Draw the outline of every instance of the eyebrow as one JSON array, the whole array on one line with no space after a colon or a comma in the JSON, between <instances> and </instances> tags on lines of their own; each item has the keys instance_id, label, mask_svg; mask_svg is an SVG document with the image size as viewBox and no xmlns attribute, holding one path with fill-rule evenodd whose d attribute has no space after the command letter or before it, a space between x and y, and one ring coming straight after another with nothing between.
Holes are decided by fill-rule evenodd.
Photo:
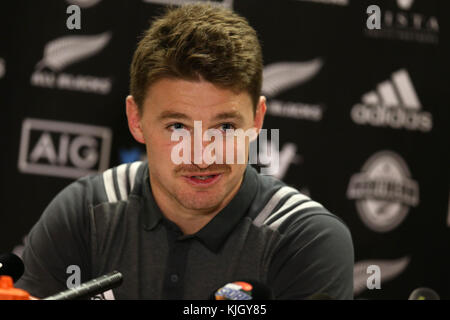
<instances>
[{"instance_id":1,"label":"eyebrow","mask_svg":"<svg viewBox=\"0 0 450 320\"><path fill-rule=\"evenodd\" d=\"M183 113L179 112L171 111L163 111L158 117L159 120L175 119L186 120L191 120L191 118L187 115ZM234 119L238 121L243 121L244 119L241 113L237 111L231 111L229 112L223 112L218 114L213 117L213 121L223 120L230 119Z\"/></svg>"},{"instance_id":2,"label":"eyebrow","mask_svg":"<svg viewBox=\"0 0 450 320\"><path fill-rule=\"evenodd\" d=\"M190 117L185 114L180 112L168 111L163 111L158 117L159 120L176 119L190 120Z\"/></svg>"},{"instance_id":3,"label":"eyebrow","mask_svg":"<svg viewBox=\"0 0 450 320\"><path fill-rule=\"evenodd\" d=\"M229 112L224 112L220 113L215 116L214 116L213 120L217 121L218 120L234 119L238 121L243 121L244 119L241 113L237 111L233 111Z\"/></svg>"}]
</instances>

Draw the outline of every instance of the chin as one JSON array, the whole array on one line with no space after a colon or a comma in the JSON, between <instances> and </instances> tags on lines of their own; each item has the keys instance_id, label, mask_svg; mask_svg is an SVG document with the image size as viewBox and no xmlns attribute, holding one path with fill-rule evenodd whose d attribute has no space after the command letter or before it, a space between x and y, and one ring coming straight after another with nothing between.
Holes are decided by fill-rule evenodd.
<instances>
[{"instance_id":1,"label":"chin","mask_svg":"<svg viewBox=\"0 0 450 320\"><path fill-rule=\"evenodd\" d=\"M188 209L195 210L213 210L221 205L221 197L208 194L200 195L197 191L195 194L189 195L184 195L180 197L177 197L180 204L184 207Z\"/></svg>"}]
</instances>

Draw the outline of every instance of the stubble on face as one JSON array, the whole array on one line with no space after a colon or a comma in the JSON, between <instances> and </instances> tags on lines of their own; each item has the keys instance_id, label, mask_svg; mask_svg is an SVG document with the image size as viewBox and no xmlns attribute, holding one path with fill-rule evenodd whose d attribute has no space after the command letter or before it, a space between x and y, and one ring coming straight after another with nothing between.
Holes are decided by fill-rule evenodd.
<instances>
[{"instance_id":1,"label":"stubble on face","mask_svg":"<svg viewBox=\"0 0 450 320\"><path fill-rule=\"evenodd\" d=\"M164 131L166 123L157 122L158 114L169 111L186 114L189 120L178 120L187 127L192 126L193 121L202 121L207 127L216 125L210 120L217 114L232 111L240 112L246 121L242 126L251 127L253 116L251 100L248 94L236 94L231 91L218 88L207 82L191 82L182 80L164 79L152 85L149 95L151 104L145 112L149 112L151 109L152 114L143 115L144 127L147 128L146 141L150 172L150 180L155 199L163 211L176 210L189 212L200 215L217 211L223 208L234 196L238 191L242 182L246 164L218 164L214 163L209 166L190 164L175 165L170 159L170 152L175 144L169 140L171 135ZM209 188L193 185L184 179L188 175L205 174L209 173L220 173L220 180Z\"/></svg>"}]
</instances>

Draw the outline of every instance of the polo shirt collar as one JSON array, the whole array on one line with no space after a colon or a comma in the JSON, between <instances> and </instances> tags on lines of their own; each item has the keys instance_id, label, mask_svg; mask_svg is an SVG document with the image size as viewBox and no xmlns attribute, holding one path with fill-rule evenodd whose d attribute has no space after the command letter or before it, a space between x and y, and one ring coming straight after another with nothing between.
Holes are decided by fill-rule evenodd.
<instances>
[{"instance_id":1,"label":"polo shirt collar","mask_svg":"<svg viewBox=\"0 0 450 320\"><path fill-rule=\"evenodd\" d=\"M224 242L242 218L246 215L251 204L256 194L258 182L256 170L251 165L247 165L241 185L238 191L231 201L206 225L195 234L182 237L187 238L195 237L199 239L207 248L214 252L218 252ZM152 230L163 219L163 215L154 198L151 190L147 167L144 171L144 179L143 192L145 216L145 230Z\"/></svg>"}]
</instances>

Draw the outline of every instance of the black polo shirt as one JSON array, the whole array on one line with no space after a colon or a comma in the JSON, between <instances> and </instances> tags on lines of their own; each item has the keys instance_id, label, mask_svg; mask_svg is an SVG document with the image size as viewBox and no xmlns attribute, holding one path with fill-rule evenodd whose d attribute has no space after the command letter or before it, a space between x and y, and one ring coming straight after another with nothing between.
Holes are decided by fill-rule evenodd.
<instances>
[{"instance_id":1,"label":"black polo shirt","mask_svg":"<svg viewBox=\"0 0 450 320\"><path fill-rule=\"evenodd\" d=\"M147 162L136 162L109 169L102 174L82 178L71 184L55 197L28 235L23 256L26 268L25 274L16 285L39 297L45 297L66 289L69 276L68 267L74 264L80 268L81 283L117 269L124 275L123 284L107 296L117 299L207 299L217 289L226 283L244 279L251 279L264 283L271 288L276 299L303 299L318 293L325 293L337 299L351 299L353 295L353 247L350 232L340 219L326 210L323 206L273 177L260 175L251 166L247 167L239 191L226 207L203 228L193 235L184 235L177 225L165 218L152 196Z\"/></svg>"}]
</instances>

